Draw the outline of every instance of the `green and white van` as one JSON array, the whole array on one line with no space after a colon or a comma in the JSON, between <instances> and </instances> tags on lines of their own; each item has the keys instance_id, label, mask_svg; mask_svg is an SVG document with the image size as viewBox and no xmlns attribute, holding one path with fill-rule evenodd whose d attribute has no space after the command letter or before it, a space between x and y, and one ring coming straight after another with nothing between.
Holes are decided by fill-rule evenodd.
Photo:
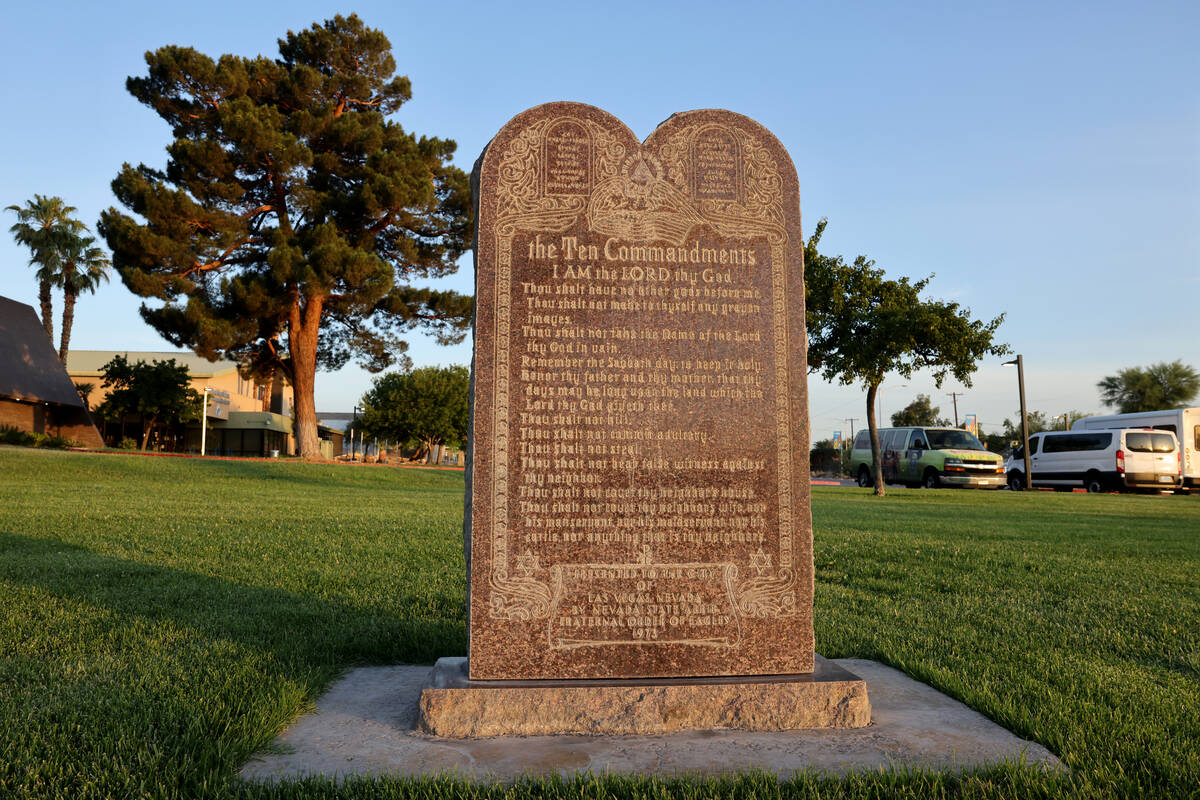
<instances>
[{"instance_id":1,"label":"green and white van","mask_svg":"<svg viewBox=\"0 0 1200 800\"><path fill-rule=\"evenodd\" d=\"M884 482L931 488L950 486L981 488L1002 488L1005 484L1004 462L1001 456L988 451L976 437L967 431L954 428L904 427L879 429L879 435ZM872 456L868 429L863 429L855 437L851 459L851 474L861 486L872 486Z\"/></svg>"}]
</instances>

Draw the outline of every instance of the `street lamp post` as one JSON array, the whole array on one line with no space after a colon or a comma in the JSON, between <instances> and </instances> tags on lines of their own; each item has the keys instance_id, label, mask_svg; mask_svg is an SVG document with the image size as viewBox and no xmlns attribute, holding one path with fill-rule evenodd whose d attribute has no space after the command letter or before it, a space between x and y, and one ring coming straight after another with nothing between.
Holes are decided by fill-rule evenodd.
<instances>
[{"instance_id":1,"label":"street lamp post","mask_svg":"<svg viewBox=\"0 0 1200 800\"><path fill-rule=\"evenodd\" d=\"M357 413L359 408L356 404L353 408L353 420L351 424L351 451L352 461L357 461L357 451L355 447L354 435L357 430L356 421L357 423ZM360 441L361 439L361 433L360 435Z\"/></svg>"},{"instance_id":2,"label":"street lamp post","mask_svg":"<svg viewBox=\"0 0 1200 800\"><path fill-rule=\"evenodd\" d=\"M210 392L217 391L210 387L204 387L203 392L202 423L201 457L206 455L206 440L207 418L207 401Z\"/></svg>"},{"instance_id":3,"label":"street lamp post","mask_svg":"<svg viewBox=\"0 0 1200 800\"><path fill-rule=\"evenodd\" d=\"M882 408L882 404L880 395L882 387L881 385L877 392L876 404L877 418L877 426L881 428L884 427L882 421L883 417ZM889 388L895 388L899 389L908 387L907 383Z\"/></svg>"},{"instance_id":4,"label":"street lamp post","mask_svg":"<svg viewBox=\"0 0 1200 800\"><path fill-rule=\"evenodd\" d=\"M1032 460L1029 451L1029 439L1024 380L1023 375L1023 356L1018 354L1015 360L1004 362L1004 365L1016 365L1018 372L1022 438L1022 445L1024 456L1025 469L1023 470L1025 489L1031 490L1031 484Z\"/></svg>"}]
</instances>

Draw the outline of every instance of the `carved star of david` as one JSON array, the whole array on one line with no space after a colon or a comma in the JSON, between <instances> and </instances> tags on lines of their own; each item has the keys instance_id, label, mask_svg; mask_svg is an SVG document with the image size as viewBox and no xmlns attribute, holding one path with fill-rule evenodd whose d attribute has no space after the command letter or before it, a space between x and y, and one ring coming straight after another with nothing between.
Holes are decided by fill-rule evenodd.
<instances>
[{"instance_id":1,"label":"carved star of david","mask_svg":"<svg viewBox=\"0 0 1200 800\"><path fill-rule=\"evenodd\" d=\"M750 567L754 569L757 575L761 576L764 570L770 567L772 563L769 555L760 548L750 557Z\"/></svg>"},{"instance_id":2,"label":"carved star of david","mask_svg":"<svg viewBox=\"0 0 1200 800\"><path fill-rule=\"evenodd\" d=\"M516 563L516 569L518 573L525 577L532 576L540 567L539 561L537 555L528 550L522 555L518 556Z\"/></svg>"}]
</instances>

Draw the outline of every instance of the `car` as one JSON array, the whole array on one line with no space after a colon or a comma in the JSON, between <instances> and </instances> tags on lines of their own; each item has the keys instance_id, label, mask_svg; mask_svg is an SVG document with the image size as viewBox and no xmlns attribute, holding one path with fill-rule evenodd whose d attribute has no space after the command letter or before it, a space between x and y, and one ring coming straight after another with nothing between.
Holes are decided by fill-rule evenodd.
<instances>
[{"instance_id":1,"label":"car","mask_svg":"<svg viewBox=\"0 0 1200 800\"><path fill-rule=\"evenodd\" d=\"M1182 470L1178 440L1172 432L1146 428L1132 429L1045 431L1030 435L1031 485L1066 491L1081 487L1092 493L1127 490L1177 490L1182 484ZM1008 486L1016 491L1024 488L1026 464L1023 449L1018 447L1005 465Z\"/></svg>"},{"instance_id":2,"label":"car","mask_svg":"<svg viewBox=\"0 0 1200 800\"><path fill-rule=\"evenodd\" d=\"M970 431L954 428L926 427L899 427L878 429L884 482L930 488L947 487L981 488L1003 488L1006 480L1002 456L990 452ZM861 486L872 486L872 456L868 428L857 433L851 456L851 474Z\"/></svg>"}]
</instances>

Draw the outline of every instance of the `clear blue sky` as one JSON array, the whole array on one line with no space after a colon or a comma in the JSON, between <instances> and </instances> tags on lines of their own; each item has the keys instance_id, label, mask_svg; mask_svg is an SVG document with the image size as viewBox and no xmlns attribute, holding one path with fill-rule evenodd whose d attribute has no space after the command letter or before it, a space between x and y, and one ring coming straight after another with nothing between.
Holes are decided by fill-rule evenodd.
<instances>
[{"instance_id":1,"label":"clear blue sky","mask_svg":"<svg viewBox=\"0 0 1200 800\"><path fill-rule=\"evenodd\" d=\"M355 12L390 37L400 72L413 79L414 98L397 117L408 130L456 139L459 165L468 170L488 138L516 113L543 101L572 100L595 104L622 118L642 137L673 112L704 107L728 108L760 120L788 147L799 172L806 234L821 216L830 219L822 250L847 255L867 254L892 276L936 274L929 295L962 302L979 318L1007 313L999 337L1025 356L1029 406L1046 412L1101 411L1094 383L1122 367L1180 358L1200 369L1200 23L1200 3L1192 2L964 3L456 3L260 4L219 0L207 3L19 4L6 10L0 50L0 205L21 203L36 193L62 195L90 225L113 200L109 185L123 161L164 165L168 127L124 91L125 77L144 72L143 52L167 44L187 44L209 54L275 55L278 36L339 13ZM885 417L923 391L951 415L950 391L963 391L958 410L997 425L1017 407L1015 369L990 361L981 365L971 389L948 382L939 392L927 376L887 381L880 393ZM140 301L115 281L79 304L73 343L75 349L169 349L135 312ZM831 386L810 378L813 438L863 423L865 394L860 388ZM0 232L0 294L36 305L36 289L25 253ZM367 373L350 368L317 377L318 409L347 410L370 384ZM469 345L446 349L414 336L411 353L418 364L469 362ZM470 259L449 285L471 292Z\"/></svg>"}]
</instances>

